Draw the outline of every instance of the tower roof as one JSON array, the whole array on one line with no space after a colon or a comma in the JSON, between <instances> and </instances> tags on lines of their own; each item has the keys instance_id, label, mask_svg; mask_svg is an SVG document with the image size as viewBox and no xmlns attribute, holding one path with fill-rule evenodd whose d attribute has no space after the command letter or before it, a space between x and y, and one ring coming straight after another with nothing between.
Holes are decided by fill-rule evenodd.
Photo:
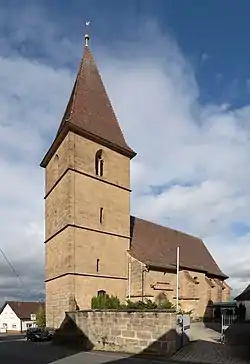
<instances>
[{"instance_id":1,"label":"tower roof","mask_svg":"<svg viewBox=\"0 0 250 364\"><path fill-rule=\"evenodd\" d=\"M45 167L65 135L70 130L87 138L97 142L131 158L133 158L136 154L127 144L114 112L100 75L89 46L86 43L84 54L82 58L70 98L56 136L54 142L41 163L41 166Z\"/></svg>"}]
</instances>

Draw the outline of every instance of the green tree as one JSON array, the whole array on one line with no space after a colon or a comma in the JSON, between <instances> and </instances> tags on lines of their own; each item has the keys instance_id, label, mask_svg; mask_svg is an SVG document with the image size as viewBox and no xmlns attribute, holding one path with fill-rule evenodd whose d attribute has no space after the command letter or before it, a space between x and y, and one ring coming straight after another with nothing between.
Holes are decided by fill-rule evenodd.
<instances>
[{"instance_id":1,"label":"green tree","mask_svg":"<svg viewBox=\"0 0 250 364\"><path fill-rule=\"evenodd\" d=\"M108 294L102 294L104 295L100 295L92 297L91 305L92 309L119 309L121 306L119 299L115 296L111 295L110 297Z\"/></svg>"},{"instance_id":2,"label":"green tree","mask_svg":"<svg viewBox=\"0 0 250 364\"><path fill-rule=\"evenodd\" d=\"M39 327L45 327L46 325L46 316L45 307L43 306L41 306L38 311L36 315L36 325Z\"/></svg>"}]
</instances>

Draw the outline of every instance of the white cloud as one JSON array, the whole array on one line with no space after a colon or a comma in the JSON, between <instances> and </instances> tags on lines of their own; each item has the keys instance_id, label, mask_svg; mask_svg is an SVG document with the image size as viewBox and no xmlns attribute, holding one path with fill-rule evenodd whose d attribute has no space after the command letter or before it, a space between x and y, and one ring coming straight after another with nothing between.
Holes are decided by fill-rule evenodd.
<instances>
[{"instance_id":1,"label":"white cloud","mask_svg":"<svg viewBox=\"0 0 250 364\"><path fill-rule=\"evenodd\" d=\"M250 205L250 172L247 167L250 151L248 122L250 115L250 106L233 111L226 105L200 105L198 101L199 91L192 69L173 40L160 34L155 24L148 23L141 39L141 30L135 43L118 45L110 53L108 49L99 48L96 58L115 109L129 144L139 153L132 164L132 199L133 213L203 237L223 270L232 277L233 286L240 288L247 284L250 277L247 270L250 257L250 242L249 233L240 238L231 231L232 223L239 222L247 224ZM31 58L26 58L16 51L12 53L13 44L2 38L8 56L0 57L0 163L1 173L0 214L1 246L22 275L24 281L33 289L41 291L43 287L43 172L39 167L40 160L54 135L70 93L73 79L69 69L55 67L47 59L45 64ZM51 46L53 59L70 46L66 41L55 44L54 31L47 30L43 40ZM13 295L17 292L11 273L6 273L9 278L0 278L0 296ZM8 272L7 264L0 258L0 271ZM71 49L78 49L79 57L82 51L81 46L73 44ZM152 189L160 191L157 195L152 195ZM25 296L28 292L21 291L17 293ZM41 46L38 38L36 47Z\"/></svg>"},{"instance_id":2,"label":"white cloud","mask_svg":"<svg viewBox=\"0 0 250 364\"><path fill-rule=\"evenodd\" d=\"M207 61L207 60L211 58L209 54L205 52L204 51L201 55L201 62L203 63Z\"/></svg>"},{"instance_id":3,"label":"white cloud","mask_svg":"<svg viewBox=\"0 0 250 364\"><path fill-rule=\"evenodd\" d=\"M1 246L9 259L24 281L25 289L15 277L4 258L0 255L0 269L9 273L0 275L0 297L26 297L32 295L32 297L39 297L43 291L44 282L44 235L43 231L44 219L43 209L44 183L43 170L38 166L48 145L44 137L49 134L49 140L53 139L56 127L64 107L63 102L67 101L68 91L72 83L72 76L68 70L54 70L53 67L43 65L33 61L19 57L6 58L0 57L0 107L2 111L0 117L0 168L1 172L0 187L0 216Z\"/></svg>"}]
</instances>

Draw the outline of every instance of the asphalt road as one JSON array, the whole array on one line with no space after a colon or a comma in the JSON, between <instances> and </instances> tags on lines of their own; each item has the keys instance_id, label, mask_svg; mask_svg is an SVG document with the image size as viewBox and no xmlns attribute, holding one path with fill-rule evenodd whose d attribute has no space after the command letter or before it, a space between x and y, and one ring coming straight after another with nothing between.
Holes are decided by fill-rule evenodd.
<instances>
[{"instance_id":1,"label":"asphalt road","mask_svg":"<svg viewBox=\"0 0 250 364\"><path fill-rule=\"evenodd\" d=\"M23 339L25 336L25 334L0 334L0 343L4 341L10 341Z\"/></svg>"},{"instance_id":2,"label":"asphalt road","mask_svg":"<svg viewBox=\"0 0 250 364\"><path fill-rule=\"evenodd\" d=\"M65 348L55 346L50 343L38 343L28 342L22 339L14 339L13 337L9 337L8 339L0 337L0 362L4 364L46 364L50 363L57 364L102 364L106 363L119 364L160 364L164 363L159 360L149 360L136 357L113 353L89 352L78 352ZM165 360L164 364L167 364Z\"/></svg>"}]
</instances>

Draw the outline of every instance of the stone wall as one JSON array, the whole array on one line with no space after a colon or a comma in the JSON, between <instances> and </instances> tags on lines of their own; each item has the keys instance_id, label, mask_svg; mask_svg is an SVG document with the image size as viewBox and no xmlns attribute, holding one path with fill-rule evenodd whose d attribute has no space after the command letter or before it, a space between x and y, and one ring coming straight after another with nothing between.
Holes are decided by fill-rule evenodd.
<instances>
[{"instance_id":1,"label":"stone wall","mask_svg":"<svg viewBox=\"0 0 250 364\"><path fill-rule=\"evenodd\" d=\"M165 310L130 311L126 310L122 311L108 310L86 310L67 313L64 321L60 329L56 331L54 340L58 343L75 343L80 341L85 349L90 349L108 351L122 352L134 354L139 354L143 353L168 356L173 354L180 347L181 341L180 335L177 333L176 320L176 315L175 311Z\"/></svg>"}]
</instances>

